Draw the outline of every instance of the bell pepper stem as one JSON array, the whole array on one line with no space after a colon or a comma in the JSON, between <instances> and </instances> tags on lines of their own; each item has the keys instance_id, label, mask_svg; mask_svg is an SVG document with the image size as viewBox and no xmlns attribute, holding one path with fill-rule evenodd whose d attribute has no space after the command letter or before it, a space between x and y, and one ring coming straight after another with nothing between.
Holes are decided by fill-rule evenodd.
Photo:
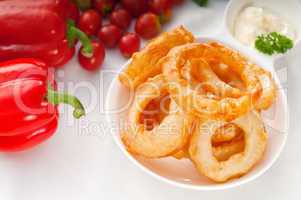
<instances>
[{"instance_id":1,"label":"bell pepper stem","mask_svg":"<svg viewBox=\"0 0 301 200\"><path fill-rule=\"evenodd\" d=\"M61 103L70 105L74 108L73 115L76 119L78 119L83 116L85 115L85 110L82 104L79 100L79 99L74 96L70 95L66 93L60 93L54 90L53 89L51 85L52 84L48 84L47 97L48 102L52 103L53 105L57 105L61 104Z\"/></svg>"},{"instance_id":2,"label":"bell pepper stem","mask_svg":"<svg viewBox=\"0 0 301 200\"><path fill-rule=\"evenodd\" d=\"M76 27L74 21L70 19L68 19L67 22L67 38L69 47L73 47L76 39L79 39L83 47L81 52L84 56L88 57L92 57L93 55L93 47L89 38L85 33Z\"/></svg>"}]
</instances>

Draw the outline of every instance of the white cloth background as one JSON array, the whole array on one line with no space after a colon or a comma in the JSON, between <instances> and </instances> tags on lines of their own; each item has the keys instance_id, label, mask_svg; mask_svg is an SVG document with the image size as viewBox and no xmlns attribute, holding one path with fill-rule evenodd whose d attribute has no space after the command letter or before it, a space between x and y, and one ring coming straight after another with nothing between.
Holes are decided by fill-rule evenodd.
<instances>
[{"instance_id":1,"label":"white cloth background","mask_svg":"<svg viewBox=\"0 0 301 200\"><path fill-rule=\"evenodd\" d=\"M97 101L91 103L93 108L84 119L76 122L72 120L71 110L66 107L60 107L64 112L61 116L59 130L52 138L38 147L26 152L10 154L0 154L0 200L111 200L164 200L168 199L177 200L196 200L203 199L218 200L222 199L241 200L252 200L256 199L273 200L289 199L294 200L300 199L301 193L301 159L300 155L301 151L301 104L301 63L300 59L301 47L298 54L287 57L291 65L287 70L290 113L290 131L286 147L275 165L265 174L256 180L241 187L222 191L205 192L188 190L177 188L159 181L142 172L125 157L114 143L110 135L103 112L103 107L106 91L114 74L108 72L118 70L125 61L117 50L108 50L106 60L101 71L94 73L87 72L81 69L75 58L66 66L57 72L57 78L61 82L60 89L68 88L71 93L74 88L75 94L82 100L85 105L90 105L91 96L97 97ZM196 34L214 34L221 26L224 9L227 1L217 1L211 0L209 8L201 8L190 2L176 9L171 22L165 26L166 29L183 24ZM87 87L92 89L89 93Z\"/></svg>"}]
</instances>

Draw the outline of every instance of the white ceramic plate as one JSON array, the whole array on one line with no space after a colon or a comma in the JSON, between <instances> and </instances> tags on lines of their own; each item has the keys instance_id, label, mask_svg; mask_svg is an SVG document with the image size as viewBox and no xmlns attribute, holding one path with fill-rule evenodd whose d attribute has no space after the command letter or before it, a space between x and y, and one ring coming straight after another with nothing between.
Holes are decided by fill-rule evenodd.
<instances>
[{"instance_id":1,"label":"white ceramic plate","mask_svg":"<svg viewBox=\"0 0 301 200\"><path fill-rule=\"evenodd\" d=\"M253 2L249 0L242 1L234 0L229 3L226 11L224 27L219 34L213 37L198 37L198 42L217 41L222 43L238 51L249 58L250 60L266 69L272 73L279 89L277 98L275 103L268 111L264 111L262 115L269 137L267 148L266 152L260 163L255 166L249 173L240 178L231 180L225 183L218 184L211 181L198 173L190 160L185 159L179 160L170 157L159 159L146 159L141 157L133 156L127 152L120 138L120 133L119 128L115 129L114 136L115 141L122 151L131 161L145 172L160 180L180 187L199 190L211 190L226 189L246 183L258 177L271 167L280 154L286 141L288 126L288 112L285 92L278 79L277 74L274 69L274 62L277 57L267 57L257 52L253 48L242 45L231 36L231 24L233 24L234 16L245 6ZM127 109L131 102L132 96L125 87L121 85L116 77L110 86L106 102L106 111L112 111L107 114L107 119L110 124L115 126L119 123L124 121ZM125 68L130 61L128 61L121 69ZM274 4L277 1L267 1ZM269 4L265 3L264 5L266 8ZM259 3L259 0L252 3ZM272 8L277 7L273 4Z\"/></svg>"},{"instance_id":2,"label":"white ceramic plate","mask_svg":"<svg viewBox=\"0 0 301 200\"><path fill-rule=\"evenodd\" d=\"M250 181L262 174L272 165L279 155L285 143L287 135L287 131L288 113L285 94L282 90L279 90L279 95L274 105L269 110L264 112L262 115L266 124L266 127L269 134L269 140L266 153L260 163L246 175L238 179L234 179L228 182L221 184L217 184L200 175L190 161L186 159L178 160L171 157L159 159L145 159L141 157L137 157L133 156L127 152L120 138L120 133L118 127L113 136L117 144L127 157L143 170L149 174L164 181L181 187L204 190L223 189L239 185ZM116 77L109 89L109 90L106 102L106 110L110 112L107 115L108 122L112 125L120 124L125 121L128 106L130 105L132 97L124 86L120 84ZM197 39L202 42L211 41L218 41L228 46L238 50L243 54L247 56L256 63L273 72L273 68L267 60L263 58L260 59L257 55L252 56L249 51L245 49L241 49L235 45L231 45L225 41L219 39L206 37ZM278 87L281 88L277 77L274 77L278 83ZM127 63L122 67L124 68L129 63Z\"/></svg>"}]
</instances>

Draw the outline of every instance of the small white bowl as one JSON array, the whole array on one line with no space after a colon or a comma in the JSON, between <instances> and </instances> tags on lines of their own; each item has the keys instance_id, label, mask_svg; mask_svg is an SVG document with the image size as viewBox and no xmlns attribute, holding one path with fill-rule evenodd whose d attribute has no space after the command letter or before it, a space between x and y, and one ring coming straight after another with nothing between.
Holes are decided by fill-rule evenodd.
<instances>
[{"instance_id":1,"label":"small white bowl","mask_svg":"<svg viewBox=\"0 0 301 200\"><path fill-rule=\"evenodd\" d=\"M127 110L133 96L128 91L119 81L117 76L113 81L109 89L106 101L106 105L107 119L110 125L115 128L113 134L114 139L118 146L129 160L130 160L141 169L148 174L162 181L178 187L199 190L221 190L241 185L255 179L264 173L268 169L269 169L278 157L286 141L288 126L288 111L286 97L283 90L279 90L279 94L274 105L267 111L263 112L262 116L264 119L269 137L267 149L263 158L250 172L240 178L231 180L221 184L213 182L198 173L190 160L186 159L178 160L174 158L170 157L159 159L146 159L138 156L134 156L127 152L121 140L118 125L125 120ZM231 44L225 39L221 39L206 37L197 39L201 42L212 41L217 41L237 50L257 64L272 72L279 88L282 88L274 72L273 63L270 59L262 57L237 43ZM122 68L121 70L127 66L130 61L128 61Z\"/></svg>"},{"instance_id":2,"label":"small white bowl","mask_svg":"<svg viewBox=\"0 0 301 200\"><path fill-rule=\"evenodd\" d=\"M228 4L226 10L225 9L224 22L223 27L222 27L220 36L225 37L229 36L236 40L233 36L233 32L235 24L236 19L240 12L245 8L249 6L256 6L268 9L287 20L290 25L296 29L296 39L295 43L297 44L301 39L301 25L300 21L301 17L301 0L291 0L287 1L283 0L231 0ZM254 51L257 51L250 46Z\"/></svg>"}]
</instances>

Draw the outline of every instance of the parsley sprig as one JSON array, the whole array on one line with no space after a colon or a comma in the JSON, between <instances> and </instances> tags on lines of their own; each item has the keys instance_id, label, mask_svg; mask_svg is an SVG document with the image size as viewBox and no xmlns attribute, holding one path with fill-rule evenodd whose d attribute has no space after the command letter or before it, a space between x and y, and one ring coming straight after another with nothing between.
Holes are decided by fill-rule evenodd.
<instances>
[{"instance_id":1,"label":"parsley sprig","mask_svg":"<svg viewBox=\"0 0 301 200\"><path fill-rule=\"evenodd\" d=\"M272 33L265 34L258 36L257 37L255 41L255 47L261 52L265 54L272 55L276 53L284 53L293 47L293 41L289 38L284 35L281 34L276 32L270 32Z\"/></svg>"}]
</instances>

